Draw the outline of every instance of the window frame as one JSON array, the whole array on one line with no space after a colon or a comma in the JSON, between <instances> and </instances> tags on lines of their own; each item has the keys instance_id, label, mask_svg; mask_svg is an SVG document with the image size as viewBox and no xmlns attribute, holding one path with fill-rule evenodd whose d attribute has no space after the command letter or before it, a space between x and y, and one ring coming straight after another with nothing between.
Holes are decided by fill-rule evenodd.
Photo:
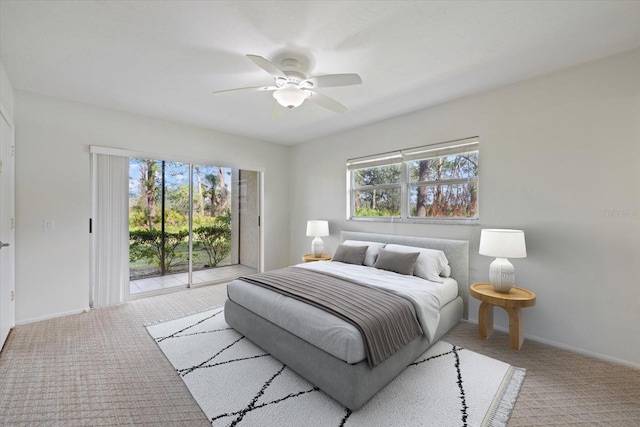
<instances>
[{"instance_id":1,"label":"window frame","mask_svg":"<svg viewBox=\"0 0 640 427\"><path fill-rule=\"evenodd\" d=\"M360 221L422 223L431 223L450 224L475 222L479 221L479 201L480 179L479 162L480 154L478 136L468 138L395 151L347 160L347 220ZM476 215L472 217L419 217L410 215L411 208L410 204L411 188L423 186L468 184L466 183L474 183L476 188ZM410 163L414 161L433 159L455 154L469 153L470 152L477 152L478 162L478 173L474 177L419 181L411 181ZM356 193L363 190L396 188L400 185L400 216L355 216ZM394 165L399 163L401 167L400 178L400 183L359 186L355 186L355 170Z\"/></svg>"}]
</instances>

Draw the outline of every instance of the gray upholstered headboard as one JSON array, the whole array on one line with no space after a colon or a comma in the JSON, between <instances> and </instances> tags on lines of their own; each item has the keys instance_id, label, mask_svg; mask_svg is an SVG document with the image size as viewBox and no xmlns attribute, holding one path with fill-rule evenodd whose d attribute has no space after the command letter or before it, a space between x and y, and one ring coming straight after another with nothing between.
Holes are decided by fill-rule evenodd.
<instances>
[{"instance_id":1,"label":"gray upholstered headboard","mask_svg":"<svg viewBox=\"0 0 640 427\"><path fill-rule=\"evenodd\" d=\"M367 241L396 244L419 247L442 250L448 258L451 269L451 277L457 281L460 294L464 303L464 312L463 317L468 319L469 279L469 242L462 240L453 240L411 236L405 236L362 232L340 231L341 241L352 240Z\"/></svg>"}]
</instances>

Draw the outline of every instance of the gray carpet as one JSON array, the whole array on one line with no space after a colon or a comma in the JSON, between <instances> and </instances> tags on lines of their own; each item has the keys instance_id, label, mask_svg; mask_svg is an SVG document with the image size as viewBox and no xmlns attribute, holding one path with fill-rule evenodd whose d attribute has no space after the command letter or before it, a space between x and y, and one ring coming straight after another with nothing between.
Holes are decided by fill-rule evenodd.
<instances>
[{"instance_id":1,"label":"gray carpet","mask_svg":"<svg viewBox=\"0 0 640 427\"><path fill-rule=\"evenodd\" d=\"M63 426L86 425L209 426L206 418L180 378L142 325L158 320L174 318L205 309L222 305L226 297L226 287L221 284L132 301L126 305L19 326L12 331L0 356L0 426L31 426L44 425ZM640 419L640 370L613 364L526 340L521 351L509 350L507 334L497 331L489 341L478 341L476 325L462 322L442 339L474 351L526 369L527 374L508 426L590 425L615 426L637 426Z\"/></svg>"}]
</instances>

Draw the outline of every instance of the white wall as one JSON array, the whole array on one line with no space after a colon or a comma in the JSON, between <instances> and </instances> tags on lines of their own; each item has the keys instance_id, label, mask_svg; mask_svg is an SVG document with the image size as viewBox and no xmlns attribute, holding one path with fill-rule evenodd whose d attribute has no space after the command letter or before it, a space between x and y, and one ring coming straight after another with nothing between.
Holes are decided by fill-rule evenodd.
<instances>
[{"instance_id":1,"label":"white wall","mask_svg":"<svg viewBox=\"0 0 640 427\"><path fill-rule=\"evenodd\" d=\"M0 103L3 107L4 111L13 122L14 119L14 100L13 87L1 58L0 59Z\"/></svg>"},{"instance_id":2,"label":"white wall","mask_svg":"<svg viewBox=\"0 0 640 427\"><path fill-rule=\"evenodd\" d=\"M16 322L23 323L87 309L89 300L89 240L88 225L90 206L89 145L97 145L219 162L225 166L264 171L264 235L270 249L264 255L265 270L281 267L288 263L289 245L282 236L288 234L288 147L119 112L17 91L15 95L15 113L17 148L16 155L17 215L16 256ZM43 232L44 219L54 219L55 232Z\"/></svg>"},{"instance_id":3,"label":"white wall","mask_svg":"<svg viewBox=\"0 0 640 427\"><path fill-rule=\"evenodd\" d=\"M331 236L324 241L329 252L335 249L341 229L471 240L470 282L487 281L490 258L477 255L480 228L516 228L525 230L529 258L514 260L518 284L537 293L537 306L523 310L526 337L633 365L640 366L640 192L640 49L631 52L516 84L294 147L291 156L291 262L298 262L300 255L309 251L310 239L305 236L305 220L313 218L330 220ZM473 136L480 136L480 220L477 226L418 224L365 223L346 220L346 196L345 161L350 158ZM502 310L495 309L496 328L507 330L509 321ZM477 321L478 302L472 299L469 315L471 321Z\"/></svg>"}]
</instances>

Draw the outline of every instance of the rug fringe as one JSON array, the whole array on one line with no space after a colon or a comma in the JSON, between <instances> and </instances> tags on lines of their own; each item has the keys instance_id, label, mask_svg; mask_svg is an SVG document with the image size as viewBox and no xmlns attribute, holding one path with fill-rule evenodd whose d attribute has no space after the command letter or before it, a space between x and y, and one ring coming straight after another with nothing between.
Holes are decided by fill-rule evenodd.
<instances>
[{"instance_id":1,"label":"rug fringe","mask_svg":"<svg viewBox=\"0 0 640 427\"><path fill-rule=\"evenodd\" d=\"M205 312L214 310L219 309L223 309L224 306L217 306L215 307L211 307L205 308L185 314L178 314L174 316L167 318L159 320L153 321L143 324L144 328L151 326L162 323L165 323L171 321L198 314Z\"/></svg>"},{"instance_id":2,"label":"rug fringe","mask_svg":"<svg viewBox=\"0 0 640 427\"><path fill-rule=\"evenodd\" d=\"M500 427L506 426L513 410L520 390L526 374L526 369L520 368L510 367L506 374L500 387L482 423L483 426Z\"/></svg>"}]
</instances>

